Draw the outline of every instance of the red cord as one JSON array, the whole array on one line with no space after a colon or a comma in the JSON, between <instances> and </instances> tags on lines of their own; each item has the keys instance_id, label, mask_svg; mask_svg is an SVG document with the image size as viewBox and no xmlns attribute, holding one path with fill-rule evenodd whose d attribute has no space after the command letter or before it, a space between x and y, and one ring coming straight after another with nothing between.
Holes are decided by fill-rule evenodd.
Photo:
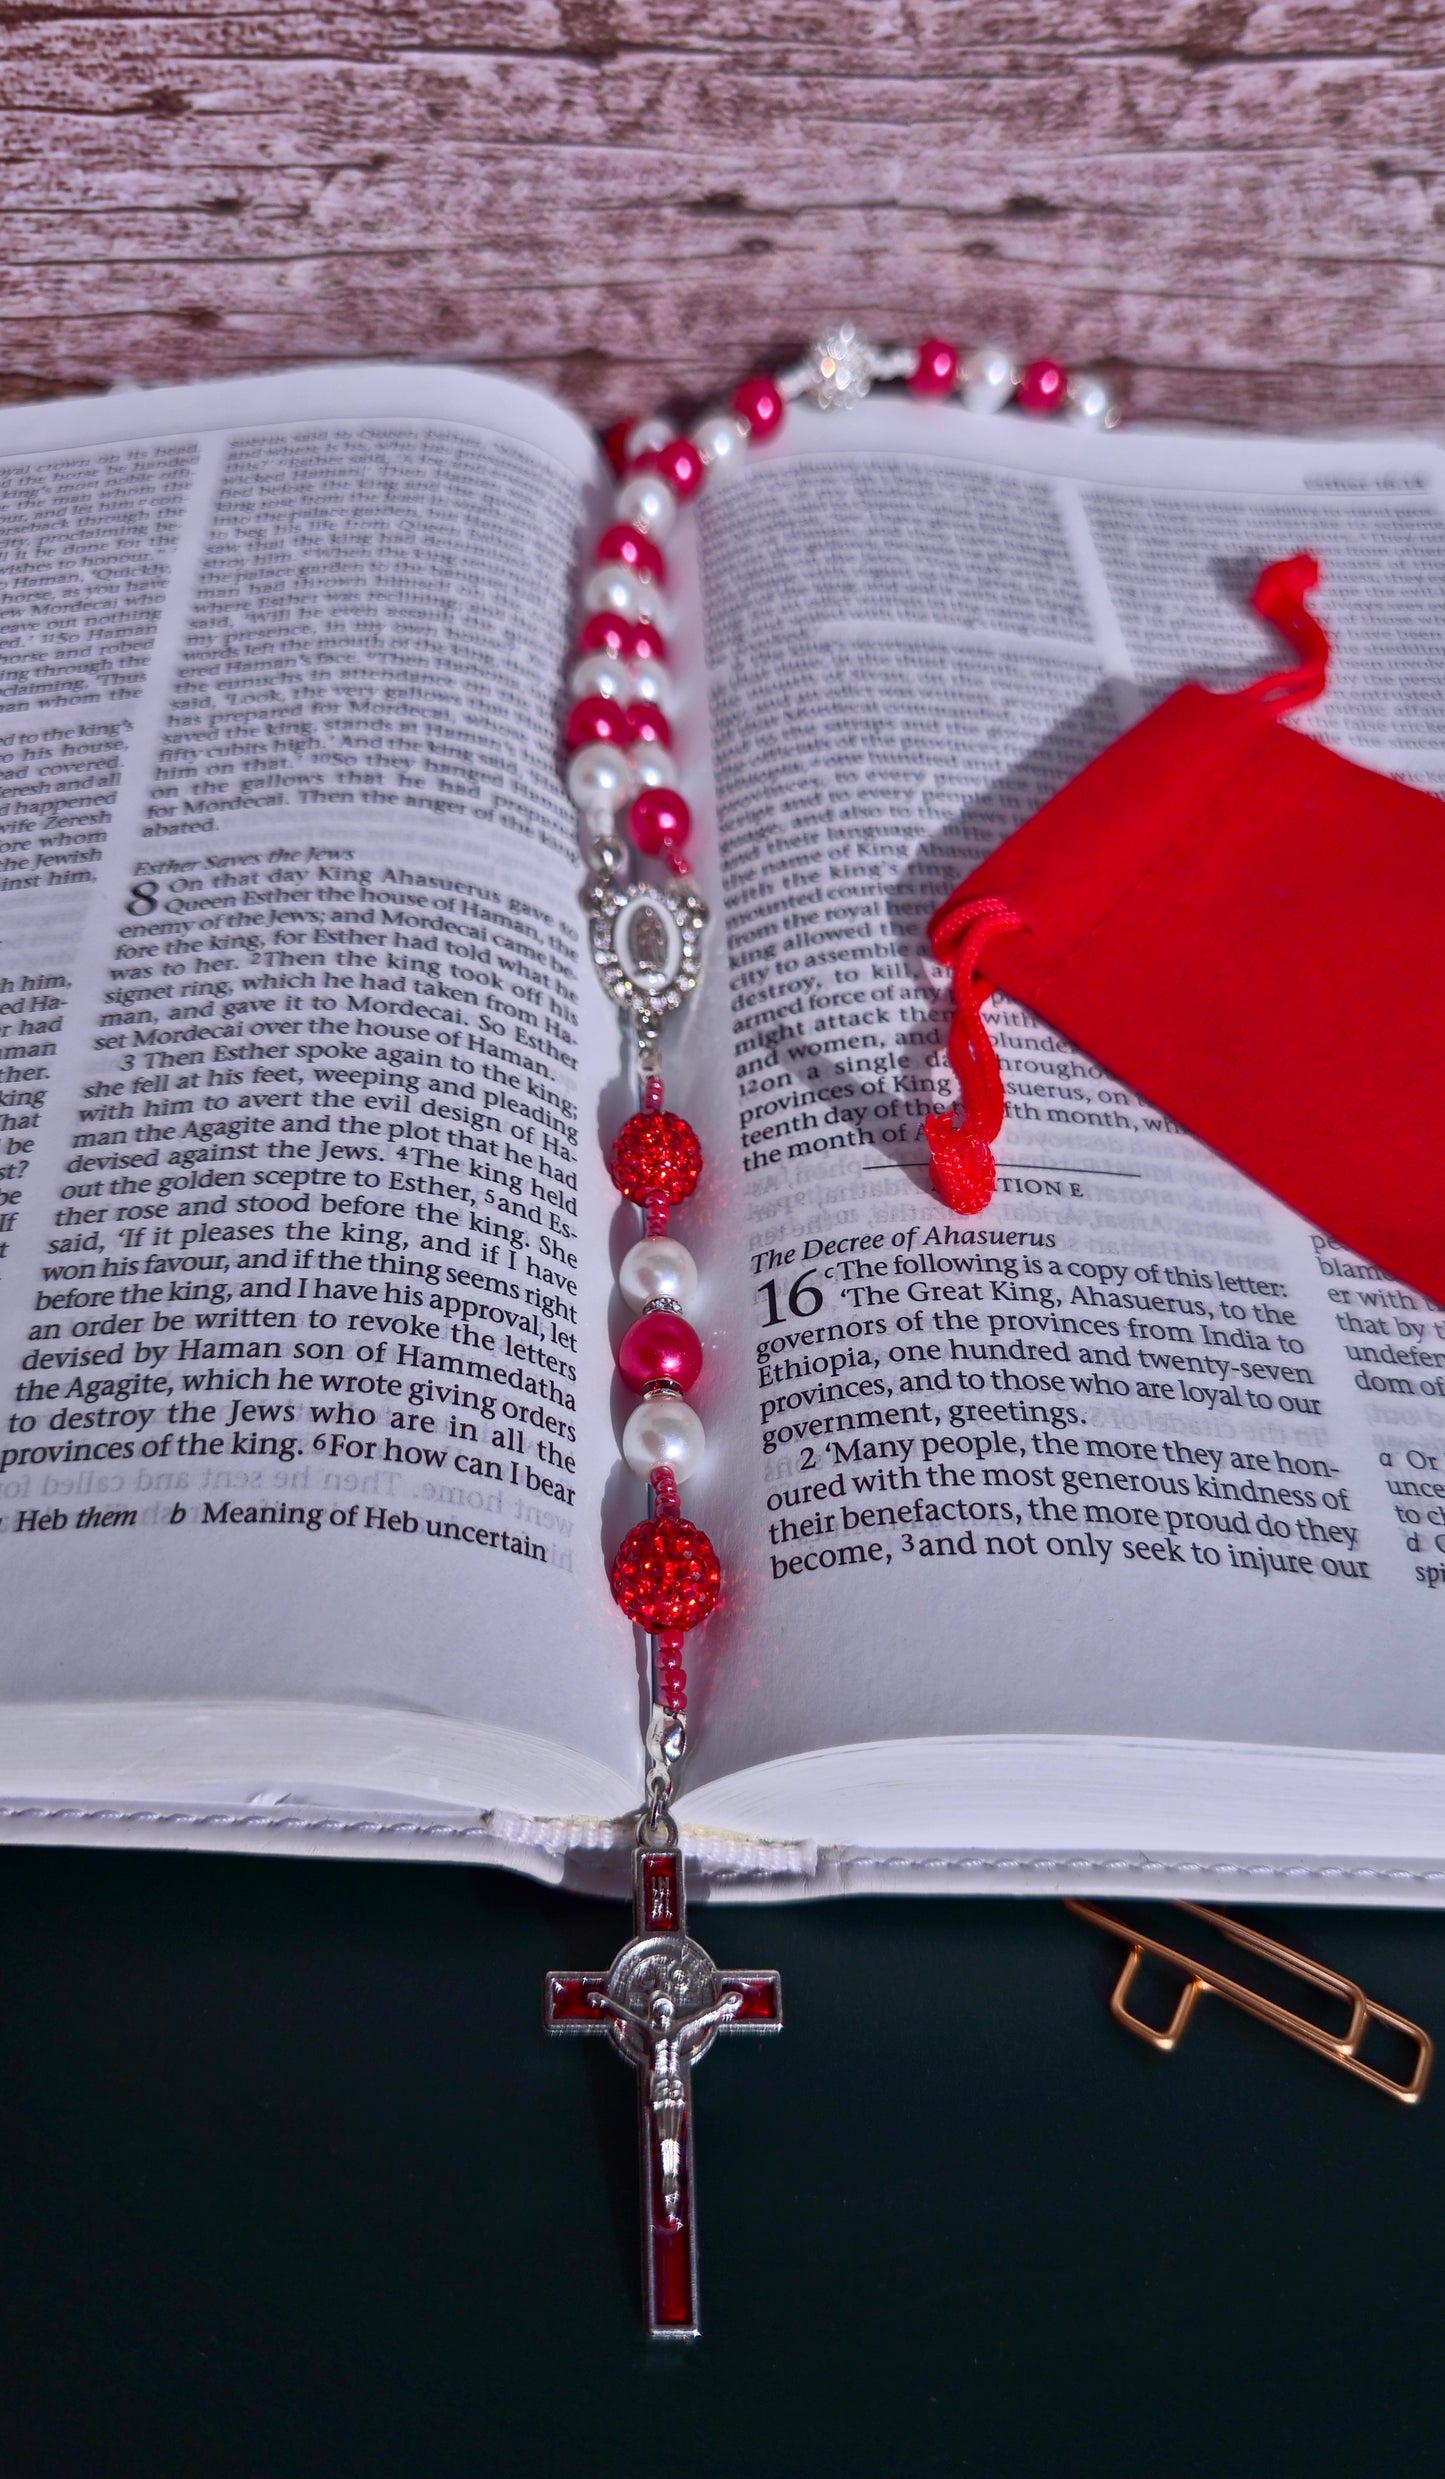
<instances>
[{"instance_id":1,"label":"red cord","mask_svg":"<svg viewBox=\"0 0 1445 2479\"><path fill-rule=\"evenodd\" d=\"M1241 694L1279 714L1314 701L1326 689L1330 642L1325 629L1306 606L1305 595L1320 585L1320 567L1316 556L1306 550L1264 568L1249 597L1254 610L1281 633L1303 658L1297 666L1270 674L1247 686Z\"/></svg>"},{"instance_id":2,"label":"red cord","mask_svg":"<svg viewBox=\"0 0 1445 2479\"><path fill-rule=\"evenodd\" d=\"M951 895L929 921L928 934L935 958L952 969L954 1012L947 1054L959 1082L960 1099L955 1109L928 1115L923 1132L929 1147L933 1185L946 1204L959 1214L980 1213L993 1197L996 1175L992 1146L1001 1128L1005 1106L1001 1072L980 1011L991 993L989 985L975 976L983 949L994 936L1026 926L1003 899L988 897L961 902Z\"/></svg>"}]
</instances>

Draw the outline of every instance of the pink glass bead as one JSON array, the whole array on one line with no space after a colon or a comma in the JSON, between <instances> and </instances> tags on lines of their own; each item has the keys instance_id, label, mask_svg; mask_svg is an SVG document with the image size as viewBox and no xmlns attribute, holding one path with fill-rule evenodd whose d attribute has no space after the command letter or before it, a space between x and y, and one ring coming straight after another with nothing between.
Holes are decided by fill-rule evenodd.
<instances>
[{"instance_id":1,"label":"pink glass bead","mask_svg":"<svg viewBox=\"0 0 1445 2479\"><path fill-rule=\"evenodd\" d=\"M587 615L579 633L579 646L583 654L605 652L619 659L628 660L635 624L614 613L604 611Z\"/></svg>"},{"instance_id":2,"label":"pink glass bead","mask_svg":"<svg viewBox=\"0 0 1445 2479\"><path fill-rule=\"evenodd\" d=\"M619 476L624 472L626 440L635 424L635 416L628 416L612 424L602 435L602 446L613 472Z\"/></svg>"},{"instance_id":3,"label":"pink glass bead","mask_svg":"<svg viewBox=\"0 0 1445 2479\"><path fill-rule=\"evenodd\" d=\"M669 1381L685 1390L694 1385L702 1369L703 1353L700 1339L688 1321L672 1310L651 1310L636 1320L620 1341L617 1358L618 1371L627 1385L640 1395L650 1385Z\"/></svg>"},{"instance_id":4,"label":"pink glass bead","mask_svg":"<svg viewBox=\"0 0 1445 2479\"><path fill-rule=\"evenodd\" d=\"M637 460L632 469L655 471L665 480L680 499L690 498L699 490L705 477L705 469L700 455L689 439L677 438L659 450L649 452Z\"/></svg>"},{"instance_id":5,"label":"pink glass bead","mask_svg":"<svg viewBox=\"0 0 1445 2479\"><path fill-rule=\"evenodd\" d=\"M654 743L670 749L672 745L671 727L666 717L657 705L639 701L625 709L625 721L630 742Z\"/></svg>"},{"instance_id":6,"label":"pink glass bead","mask_svg":"<svg viewBox=\"0 0 1445 2479\"><path fill-rule=\"evenodd\" d=\"M564 725L564 742L568 749L575 750L589 743L602 742L625 746L633 736L629 732L624 709L612 699L594 695L582 698L571 708Z\"/></svg>"},{"instance_id":7,"label":"pink glass bead","mask_svg":"<svg viewBox=\"0 0 1445 2479\"><path fill-rule=\"evenodd\" d=\"M650 661L664 663L668 660L666 640L651 621L636 621L629 624L632 632L630 645L623 658L630 662Z\"/></svg>"},{"instance_id":8,"label":"pink glass bead","mask_svg":"<svg viewBox=\"0 0 1445 2479\"><path fill-rule=\"evenodd\" d=\"M739 387L732 398L732 412L747 424L752 438L760 440L772 436L781 428L785 414L785 402L772 378L764 374L747 378Z\"/></svg>"},{"instance_id":9,"label":"pink glass bead","mask_svg":"<svg viewBox=\"0 0 1445 2479\"><path fill-rule=\"evenodd\" d=\"M955 348L939 338L929 336L919 345L917 365L907 384L915 394L926 396L946 395L955 387L960 359Z\"/></svg>"},{"instance_id":10,"label":"pink glass bead","mask_svg":"<svg viewBox=\"0 0 1445 2479\"><path fill-rule=\"evenodd\" d=\"M1059 364L1049 359L1038 359L1028 364L1022 374L1016 391L1015 402L1025 412L1040 414L1054 413L1065 403L1067 388L1067 374Z\"/></svg>"},{"instance_id":11,"label":"pink glass bead","mask_svg":"<svg viewBox=\"0 0 1445 2479\"><path fill-rule=\"evenodd\" d=\"M630 567L660 585L665 582L665 562L658 546L633 525L618 522L605 530L596 547L593 560L598 566L618 562Z\"/></svg>"},{"instance_id":12,"label":"pink glass bead","mask_svg":"<svg viewBox=\"0 0 1445 2479\"><path fill-rule=\"evenodd\" d=\"M647 855L680 852L690 836L692 824L690 808L681 794L666 787L648 786L636 795L628 815L628 828L637 851Z\"/></svg>"}]
</instances>

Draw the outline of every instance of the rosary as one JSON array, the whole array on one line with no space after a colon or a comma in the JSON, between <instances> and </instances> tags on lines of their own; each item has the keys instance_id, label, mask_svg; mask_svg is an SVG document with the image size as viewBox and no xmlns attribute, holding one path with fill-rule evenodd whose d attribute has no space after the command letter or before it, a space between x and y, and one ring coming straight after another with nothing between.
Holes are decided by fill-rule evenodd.
<instances>
[{"instance_id":1,"label":"rosary","mask_svg":"<svg viewBox=\"0 0 1445 2479\"><path fill-rule=\"evenodd\" d=\"M653 2338L693 2338L700 2332L690 2072L721 2032L782 2029L779 1975L763 1970L720 1971L687 1932L682 1857L670 1805L687 1741L685 1641L718 1604L720 1564L708 1536L682 1516L679 1494L705 1453L704 1427L686 1397L702 1370L702 1343L686 1315L699 1286L696 1262L669 1226L703 1174L702 1146L688 1121L666 1109L659 1048L665 1022L697 986L708 910L695 891L686 852L692 821L671 754L672 680L667 665L664 544L685 501L740 469L746 444L776 436L790 401L806 396L823 411L858 405L876 382L902 381L920 398L960 395L970 410L1065 414L1090 428L1112 427L1119 417L1104 381L1040 359L1019 370L1004 350L985 346L964 357L943 340L879 349L844 322L778 377L754 376L683 436L660 417L616 426L604 443L617 476L613 520L599 539L583 580L579 654L569 679L567 790L577 810L589 872L582 899L594 968L633 1032L640 1105L611 1145L610 1176L643 1225L619 1267L620 1292L635 1318L618 1348L618 1372L639 1399L623 1430L622 1456L649 1491L649 1514L626 1534L610 1578L617 1606L648 1638L652 1700L633 1865L634 1934L605 1973L550 1972L544 1984L544 2020L552 2032L602 2032L638 2073L644 2319ZM976 1210L992 1190L988 1096L964 1075L964 1114L935 1114L926 1127L941 1193L960 1210ZM661 881L631 880L620 820L637 855L661 865ZM991 920L971 926L965 984Z\"/></svg>"},{"instance_id":2,"label":"rosary","mask_svg":"<svg viewBox=\"0 0 1445 2479\"><path fill-rule=\"evenodd\" d=\"M857 404L876 382L901 381L922 398L958 393L974 412L1060 413L1089 429L1112 429L1119 416L1103 380L1039 360L1021 370L997 347L967 355L933 337L914 348L875 348L844 323L777 378L754 376L683 437L660 419L618 426L606 443L618 477L613 516L585 573L580 657L570 675L567 780L589 865L583 897L595 970L634 1033L640 1105L612 1143L611 1177L644 1226L620 1265L620 1290L635 1319L618 1348L619 1375L639 1399L623 1430L622 1455L649 1490L649 1513L625 1537L610 1574L617 1606L648 1639L652 1697L634 1862L634 1934L606 1973L548 1975L544 2018L553 2031L601 2031L638 2073L645 2319L653 2338L692 2338L699 2330L690 2071L722 2031L781 2029L779 1976L764 1970L722 1972L687 1934L682 1859L670 1802L686 1744L685 1640L716 1608L722 1579L712 1543L682 1515L679 1493L704 1454L703 1428L686 1397L701 1371L702 1344L686 1316L699 1281L692 1255L668 1233L672 1212L694 1193L704 1162L694 1130L666 1107L658 1050L665 1021L697 986L706 916L685 857L692 819L671 758L663 545L685 500L740 468L746 443L776 435L790 402L806 395L824 412ZM982 950L999 937L989 976L1026 1005L1049 983L1047 1019L1157 1101L1159 1025L1170 1017L1167 988L1155 997L1141 1051L1111 1019L1095 1041L1085 935L1056 895L1072 983L1051 951L1047 891L1065 803L1073 882L1087 883L1087 851L1115 866L1121 820L1146 854L1172 831L1171 786L1228 736L1233 794L1248 810L1266 778L1275 811L1310 818L1311 858L1299 903L1319 873L1318 819L1329 803L1306 795L1324 771L1348 847L1351 885L1369 886L1368 854L1383 814L1395 815L1394 851L1418 854L1422 885L1439 861L1438 803L1282 730L1277 717L1322 692L1330 642L1306 601L1320 573L1307 551L1264 568L1250 600L1300 657L1295 666L1218 696L1186 683L963 881L927 925L933 957L952 972L954 1015L946 1049L960 1098L923 1120L933 1185L951 1211L973 1215L992 1198L1004 1092L983 1016ZM1266 1996L1221 1967L1083 1901L1067 1906L1128 1948L1110 2008L1117 2022L1162 2052L1174 2048L1200 1996L1212 1992L1401 2103L1417 2102L1431 2073L1427 2035L1336 1973L1225 1914L1180 1902L1177 1913L1337 2002L1343 2019L1335 2030ZM1343 1197L1300 1168L1314 1159L1293 1135L1287 1161L1260 1160L1189 1086L1180 1118L1329 1230L1354 1227L1359 1182L1353 1152ZM1172 2020L1162 2028L1129 2007L1129 1989L1147 1953L1183 1981ZM1384 2073L1359 2054L1371 2025L1384 2022L1414 2054L1407 2072ZM1387 1220L1379 1252L1362 1226L1361 1253L1416 1276L1415 1242ZM1113 935L1131 935L1120 881L1107 878ZM659 882L629 876L620 820L637 855L659 865ZM1185 1063L1214 1056L1183 1019ZM1422 1248L1425 1287L1442 1298L1435 1258ZM1338 921L1325 910L1319 952L1338 944ZM1339 1154L1337 1099L1322 1158ZM1376 1184L1387 1199L1399 1190L1386 1160ZM1172 930L1163 952L1177 978L1179 943ZM1377 1114L1375 1086L1358 1117ZM1308 981L1292 1003L1308 1014Z\"/></svg>"}]
</instances>

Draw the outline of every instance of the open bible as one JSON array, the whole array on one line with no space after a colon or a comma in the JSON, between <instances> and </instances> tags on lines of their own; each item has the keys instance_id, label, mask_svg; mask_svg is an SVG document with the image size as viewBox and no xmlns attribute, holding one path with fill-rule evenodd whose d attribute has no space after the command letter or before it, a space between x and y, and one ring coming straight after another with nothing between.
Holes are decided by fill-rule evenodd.
<instances>
[{"instance_id":1,"label":"open bible","mask_svg":"<svg viewBox=\"0 0 1445 2479\"><path fill-rule=\"evenodd\" d=\"M454 371L366 368L126 395L0 415L0 1576L0 1834L479 1859L621 1888L639 1782L640 1646L608 1595L607 1562L642 1495L619 1461L612 1265L637 1233L606 1175L605 1146L632 1105L620 1024L586 954L575 827L556 753L578 559L606 497L600 452L581 424L533 392ZM1376 765L1445 790L1445 457L1431 445L1119 435L875 400L845 417L802 411L671 539L670 629L688 696L674 726L709 919L704 978L668 1056L668 1099L697 1125L710 1169L680 1229L699 1259L708 1457L688 1499L722 1554L728 1593L689 1658L695 1742L678 1811L701 1893L748 1897L885 1889L1201 1892L1424 1902L1445 1894L1445 1314L1312 1230L1009 1001L989 1010L1009 1097L994 1205L962 1223L931 1195L919 1123L940 1094L945 998L921 925L962 872L1179 677L1233 684L1275 658L1244 594L1261 563L1307 543L1323 557L1334 685L1302 723Z\"/></svg>"}]
</instances>

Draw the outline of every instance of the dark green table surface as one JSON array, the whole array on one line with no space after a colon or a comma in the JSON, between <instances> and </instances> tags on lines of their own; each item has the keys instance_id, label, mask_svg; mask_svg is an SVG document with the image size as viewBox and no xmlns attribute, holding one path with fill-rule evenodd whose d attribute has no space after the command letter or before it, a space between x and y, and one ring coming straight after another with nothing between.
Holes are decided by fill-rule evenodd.
<instances>
[{"instance_id":1,"label":"dark green table surface","mask_svg":"<svg viewBox=\"0 0 1445 2479\"><path fill-rule=\"evenodd\" d=\"M789 2025L781 2041L719 2043L697 2079L706 2338L693 2349L648 2347L637 2330L632 2079L597 2045L542 2038L539 1981L548 1963L603 1964L622 1937L622 1911L494 1875L419 1866L17 1851L0 1853L0 2479L454 2478L495 2471L824 2479L963 2472L1044 2479L1445 2473L1440 2331L1445 2244L1445 2088L1407 2112L1223 2009L1207 2005L1173 2060L1129 2040L1105 2013L1112 1952L1053 1904L878 1901L698 1916L720 1961L782 1967ZM1445 2027L1445 1921L1417 1914L1273 1912L1269 1918L1437 2032Z\"/></svg>"}]
</instances>

